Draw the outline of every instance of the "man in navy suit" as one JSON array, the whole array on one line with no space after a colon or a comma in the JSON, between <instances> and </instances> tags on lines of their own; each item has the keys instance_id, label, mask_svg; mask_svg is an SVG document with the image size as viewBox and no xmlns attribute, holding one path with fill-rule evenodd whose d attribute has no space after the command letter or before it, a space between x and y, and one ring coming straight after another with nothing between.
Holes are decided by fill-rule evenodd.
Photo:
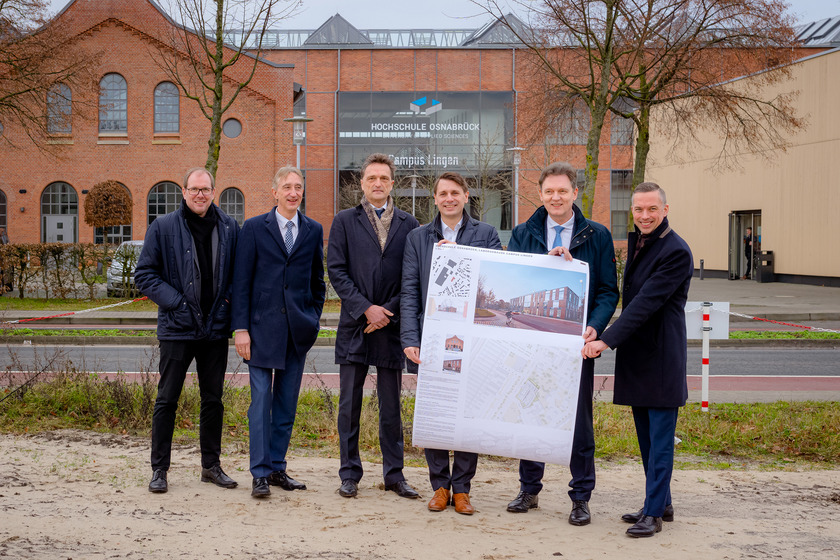
<instances>
[{"instance_id":1,"label":"man in navy suit","mask_svg":"<svg viewBox=\"0 0 840 560\"><path fill-rule=\"evenodd\" d=\"M578 190L576 186L577 171L566 162L554 162L544 169L539 180L539 196L542 204L526 222L514 228L507 250L528 253L557 255L569 260L575 258L589 263L589 287L587 323L583 336L585 342L596 339L597 335L605 329L618 303L618 292L614 248L610 232L606 227L586 218L574 204ZM592 522L588 503L596 483L595 460L595 445L593 419L594 361L586 358L582 363L577 407L570 462L571 479L568 494L573 504L568 520L571 525L583 526ZM538 507L538 495L541 490L545 466L542 462L522 460L520 464L520 493L508 504L507 511L514 513L527 513L530 509Z\"/></svg>"},{"instance_id":2,"label":"man in navy suit","mask_svg":"<svg viewBox=\"0 0 840 560\"><path fill-rule=\"evenodd\" d=\"M321 225L298 212L304 193L302 174L296 167L283 167L275 175L271 191L278 204L266 214L249 219L242 228L237 247L233 285L233 307L232 326L235 331L236 352L249 364L251 403L248 413L250 444L250 470L253 477L252 496L260 499L270 495L270 484L288 490L303 490L307 487L286 474L286 456L294 422L305 357L317 338L326 291L323 266L323 230Z\"/></svg>"},{"instance_id":3,"label":"man in navy suit","mask_svg":"<svg viewBox=\"0 0 840 560\"><path fill-rule=\"evenodd\" d=\"M687 244L671 228L667 220L668 207L664 191L654 183L646 182L637 186L630 202L636 230L628 235L628 254L623 281L622 312L616 321L601 334L600 339L588 342L582 350L583 357L594 358L608 347L616 349L614 404L631 405L646 479L644 507L636 512L624 514L622 520L634 524L626 533L633 537L650 537L661 530L663 521L673 521L674 515L670 490L670 482L673 465L675 431L679 408L687 401L686 362L687 345L684 309L693 270L693 257Z\"/></svg>"},{"instance_id":4,"label":"man in navy suit","mask_svg":"<svg viewBox=\"0 0 840 560\"><path fill-rule=\"evenodd\" d=\"M359 427L364 385L369 366L377 366L377 394L379 401L379 430L385 488L404 498L419 498L419 494L407 483L403 474L404 447L400 408L401 378L404 360L400 337L399 314L403 255L408 233L419 225L414 217L396 207L390 195L394 181L394 163L387 155L376 153L367 157L361 168L361 188L364 194L359 205L340 212L334 218L329 237L327 264L330 280L342 303L335 347L336 362L339 366L340 386L338 425L341 461L339 494L344 497L356 497L363 471L359 450Z\"/></svg>"}]
</instances>

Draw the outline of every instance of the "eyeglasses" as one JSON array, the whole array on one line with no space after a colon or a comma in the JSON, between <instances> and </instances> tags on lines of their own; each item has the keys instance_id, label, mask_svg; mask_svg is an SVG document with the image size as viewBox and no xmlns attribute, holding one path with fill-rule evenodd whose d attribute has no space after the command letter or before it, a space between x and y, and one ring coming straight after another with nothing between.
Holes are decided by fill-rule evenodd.
<instances>
[{"instance_id":1,"label":"eyeglasses","mask_svg":"<svg viewBox=\"0 0 840 560\"><path fill-rule=\"evenodd\" d=\"M213 192L213 188L201 188L189 187L185 189L191 196L195 196L200 193L206 196L208 196Z\"/></svg>"}]
</instances>

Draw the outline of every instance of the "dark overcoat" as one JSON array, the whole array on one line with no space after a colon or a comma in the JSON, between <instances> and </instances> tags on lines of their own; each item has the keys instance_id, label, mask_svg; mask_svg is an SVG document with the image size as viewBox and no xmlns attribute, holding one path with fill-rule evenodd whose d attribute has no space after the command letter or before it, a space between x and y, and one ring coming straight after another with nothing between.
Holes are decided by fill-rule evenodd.
<instances>
[{"instance_id":1,"label":"dark overcoat","mask_svg":"<svg viewBox=\"0 0 840 560\"><path fill-rule=\"evenodd\" d=\"M614 313L619 299L614 248L611 234L607 228L596 222L586 219L578 207L573 205L575 221L569 250L572 256L589 264L589 297L587 309L587 326L591 326L599 333L603 332ZM547 211L543 205L534 212L528 221L515 227L507 250L535 254L546 254L549 250L546 243L546 223Z\"/></svg>"},{"instance_id":2,"label":"dark overcoat","mask_svg":"<svg viewBox=\"0 0 840 560\"><path fill-rule=\"evenodd\" d=\"M401 335L402 347L421 347L423 314L425 306L431 262L431 257L434 245L444 238L442 231L440 214L432 222L414 230L408 235L403 262L402 298L401 303ZM456 239L456 244L501 250L502 246L497 232L493 226L470 217L464 212L462 226L458 232Z\"/></svg>"},{"instance_id":3,"label":"dark overcoat","mask_svg":"<svg viewBox=\"0 0 840 560\"><path fill-rule=\"evenodd\" d=\"M335 346L336 364L358 363L393 369L403 369L404 357L400 340L400 300L403 254L408 233L420 225L409 213L395 208L384 250L380 248L379 241L366 213L361 205L339 212L334 218L329 237L327 255L327 269L332 286L341 300L341 310ZM372 305L379 305L394 314L384 328L364 334L367 322L364 312Z\"/></svg>"},{"instance_id":4,"label":"dark overcoat","mask_svg":"<svg viewBox=\"0 0 840 560\"><path fill-rule=\"evenodd\" d=\"M234 255L239 227L235 220L216 207L217 223L212 240L213 248L212 255L214 296L211 310L205 317L202 313L200 303L201 276L196 255L195 245L186 220L186 204L183 200L179 209L157 219L149 226L135 272L135 282L138 290L158 305L157 337L161 340L213 340L231 338L231 285L234 261Z\"/></svg>"},{"instance_id":5,"label":"dark overcoat","mask_svg":"<svg viewBox=\"0 0 840 560\"><path fill-rule=\"evenodd\" d=\"M687 342L686 337L685 308L693 266L693 258L687 243L673 231L666 217L637 255L633 255L639 231L631 232L628 238L628 255L623 281L622 312L618 318L599 338L616 351L614 403L631 406L676 408L684 405L687 399L686 366Z\"/></svg>"},{"instance_id":6,"label":"dark overcoat","mask_svg":"<svg viewBox=\"0 0 840 560\"><path fill-rule=\"evenodd\" d=\"M316 341L326 292L323 265L323 228L319 223L298 213L299 231L291 252L288 252L273 209L269 213L251 218L245 222L239 236L233 280L233 303L232 326L234 330L248 329L251 340L251 357L246 363L263 368L284 369L290 339L298 356L304 356Z\"/></svg>"}]
</instances>

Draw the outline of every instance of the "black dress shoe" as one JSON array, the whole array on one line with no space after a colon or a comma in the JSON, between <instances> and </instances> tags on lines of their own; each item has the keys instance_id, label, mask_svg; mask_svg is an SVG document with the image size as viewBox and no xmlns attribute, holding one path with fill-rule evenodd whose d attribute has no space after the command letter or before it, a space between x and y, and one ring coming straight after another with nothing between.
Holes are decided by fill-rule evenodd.
<instances>
[{"instance_id":1,"label":"black dress shoe","mask_svg":"<svg viewBox=\"0 0 840 560\"><path fill-rule=\"evenodd\" d=\"M651 537L656 533L661 531L662 527L662 518L644 515L640 520L626 531L629 536L637 538Z\"/></svg>"},{"instance_id":2,"label":"black dress shoe","mask_svg":"<svg viewBox=\"0 0 840 560\"><path fill-rule=\"evenodd\" d=\"M352 497L356 497L358 490L358 484L355 480L349 479L341 481L343 482L338 490L339 495L349 498Z\"/></svg>"},{"instance_id":3,"label":"black dress shoe","mask_svg":"<svg viewBox=\"0 0 840 560\"><path fill-rule=\"evenodd\" d=\"M269 496L271 492L270 491L268 480L266 477L253 478L251 496L255 498L264 498Z\"/></svg>"},{"instance_id":4,"label":"black dress shoe","mask_svg":"<svg viewBox=\"0 0 840 560\"><path fill-rule=\"evenodd\" d=\"M636 512L624 514L621 518L624 522L636 524L643 516L643 509L641 509ZM674 519L674 507L670 504L665 507L665 509L662 518L663 521L668 522L672 522Z\"/></svg>"},{"instance_id":5,"label":"black dress shoe","mask_svg":"<svg viewBox=\"0 0 840 560\"><path fill-rule=\"evenodd\" d=\"M385 490L394 492L401 497L411 499L416 499L420 497L419 493L418 493L404 480L385 486Z\"/></svg>"},{"instance_id":6,"label":"black dress shoe","mask_svg":"<svg viewBox=\"0 0 840 560\"><path fill-rule=\"evenodd\" d=\"M521 490L516 498L508 504L507 509L508 512L519 513L527 513L530 509L538 508L538 496L534 494L530 494Z\"/></svg>"},{"instance_id":7,"label":"black dress shoe","mask_svg":"<svg viewBox=\"0 0 840 560\"><path fill-rule=\"evenodd\" d=\"M168 490L167 475L167 471L162 469L155 469L153 475L148 487L149 492L156 493L166 493Z\"/></svg>"},{"instance_id":8,"label":"black dress shoe","mask_svg":"<svg viewBox=\"0 0 840 560\"><path fill-rule=\"evenodd\" d=\"M591 516L587 501L579 500L574 500L572 509L568 519L569 523L576 526L581 526L588 525L591 521Z\"/></svg>"},{"instance_id":9,"label":"black dress shoe","mask_svg":"<svg viewBox=\"0 0 840 560\"><path fill-rule=\"evenodd\" d=\"M268 484L274 486L278 486L288 491L299 490L306 490L306 484L297 481L287 475L285 471L274 471L268 477Z\"/></svg>"},{"instance_id":10,"label":"black dress shoe","mask_svg":"<svg viewBox=\"0 0 840 560\"><path fill-rule=\"evenodd\" d=\"M201 482L211 482L223 488L234 488L238 486L238 483L226 475L221 468L220 465L216 465L208 469L202 468L201 477Z\"/></svg>"}]
</instances>

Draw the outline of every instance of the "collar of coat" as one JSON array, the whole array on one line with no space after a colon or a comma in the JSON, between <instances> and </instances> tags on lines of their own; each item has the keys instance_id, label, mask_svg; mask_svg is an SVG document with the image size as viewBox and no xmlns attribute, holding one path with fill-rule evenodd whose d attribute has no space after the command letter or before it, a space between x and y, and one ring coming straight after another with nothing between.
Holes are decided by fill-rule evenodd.
<instances>
[{"instance_id":1,"label":"collar of coat","mask_svg":"<svg viewBox=\"0 0 840 560\"><path fill-rule=\"evenodd\" d=\"M546 238L546 220L548 213L544 206L539 206L526 223L527 231L541 242L547 249ZM579 243L575 243L575 238L580 232L589 227L589 220L587 220L580 209L575 205L573 205L574 221L574 226L572 234L572 240L570 249L575 247Z\"/></svg>"},{"instance_id":2,"label":"collar of coat","mask_svg":"<svg viewBox=\"0 0 840 560\"><path fill-rule=\"evenodd\" d=\"M466 230L468 226L472 226L479 221L472 217L470 217L465 208L462 215L461 227L458 232L458 237L461 237L462 233ZM443 225L440 213L438 212L432 222L432 227L439 240L443 238Z\"/></svg>"}]
</instances>

